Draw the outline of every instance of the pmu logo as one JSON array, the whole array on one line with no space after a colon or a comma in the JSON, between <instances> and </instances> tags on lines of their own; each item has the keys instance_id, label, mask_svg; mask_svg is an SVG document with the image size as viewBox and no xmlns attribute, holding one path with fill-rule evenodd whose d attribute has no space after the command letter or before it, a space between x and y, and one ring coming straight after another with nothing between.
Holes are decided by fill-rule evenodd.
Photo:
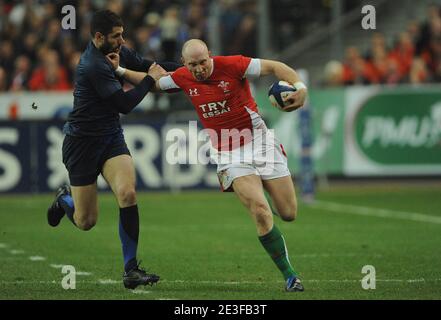
<instances>
[{"instance_id":1,"label":"pmu logo","mask_svg":"<svg viewBox=\"0 0 441 320\"><path fill-rule=\"evenodd\" d=\"M198 89L196 88L194 89L189 89L189 95L192 96L199 96Z\"/></svg>"},{"instance_id":2,"label":"pmu logo","mask_svg":"<svg viewBox=\"0 0 441 320\"><path fill-rule=\"evenodd\" d=\"M383 165L401 165L414 166L441 165L440 153L441 141L441 94L438 93L431 95L411 91L400 95L385 93L374 96L365 102L355 115L353 126L358 151L371 163Z\"/></svg>"}]
</instances>

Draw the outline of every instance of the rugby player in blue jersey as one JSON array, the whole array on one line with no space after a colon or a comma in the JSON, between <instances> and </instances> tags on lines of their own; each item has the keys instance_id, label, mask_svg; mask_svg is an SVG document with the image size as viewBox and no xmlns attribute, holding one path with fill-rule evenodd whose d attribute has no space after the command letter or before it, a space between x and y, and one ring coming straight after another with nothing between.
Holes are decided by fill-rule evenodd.
<instances>
[{"instance_id":1,"label":"rugby player in blue jersey","mask_svg":"<svg viewBox=\"0 0 441 320\"><path fill-rule=\"evenodd\" d=\"M47 211L48 224L55 227L65 215L77 227L82 230L90 230L96 224L98 216L97 193L97 177L101 173L115 195L119 206L120 217L119 222L119 232L124 260L123 284L126 288L133 289L140 285L153 284L159 280L159 276L147 273L138 267L137 250L139 231L139 217L135 187L135 171L133 161L124 139L123 131L120 124L120 113L127 114L138 105L141 101L155 86L155 81L180 66L174 62L156 64L139 56L135 51L123 46L123 22L119 16L107 9L94 13L91 23L91 40L82 54L76 71L73 108L63 129L65 136L62 149L63 161L69 173L70 186L66 185L59 188L54 201ZM108 55L119 54L120 69L113 70ZM133 84L134 88L127 91L122 90L122 76Z\"/></svg>"}]
</instances>

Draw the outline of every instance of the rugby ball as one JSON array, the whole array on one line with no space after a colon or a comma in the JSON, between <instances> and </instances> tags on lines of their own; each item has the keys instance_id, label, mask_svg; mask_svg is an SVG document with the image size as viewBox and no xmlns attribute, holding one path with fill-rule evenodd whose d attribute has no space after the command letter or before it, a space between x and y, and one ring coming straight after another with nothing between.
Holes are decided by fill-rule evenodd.
<instances>
[{"instance_id":1,"label":"rugby ball","mask_svg":"<svg viewBox=\"0 0 441 320\"><path fill-rule=\"evenodd\" d=\"M269 100L272 105L280 110L287 112L289 112L294 110L296 109L285 109L285 103L283 99L289 94L296 91L295 87L289 83L285 81L277 81L272 84L269 89L268 96ZM292 104L288 102L287 102L287 104Z\"/></svg>"}]
</instances>

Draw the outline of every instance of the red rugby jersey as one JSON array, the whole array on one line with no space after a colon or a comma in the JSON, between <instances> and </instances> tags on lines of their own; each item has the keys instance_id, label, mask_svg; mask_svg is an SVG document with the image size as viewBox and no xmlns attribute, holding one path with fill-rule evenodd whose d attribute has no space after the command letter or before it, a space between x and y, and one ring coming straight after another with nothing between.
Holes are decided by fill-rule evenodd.
<instances>
[{"instance_id":1,"label":"red rugby jersey","mask_svg":"<svg viewBox=\"0 0 441 320\"><path fill-rule=\"evenodd\" d=\"M248 80L244 77L252 59L248 57L240 56L216 56L211 58L213 59L213 73L204 81L197 81L186 67L182 67L178 69L170 76L173 81L166 79L160 81L160 83L167 83L166 88L161 86L162 89L181 88L190 99L204 127L208 129L213 129L217 135L211 135L211 141L214 147L220 150L230 150L235 147L243 144L249 142L252 137L246 133L252 133L253 126L250 112L258 113L257 105L251 94ZM242 137L234 132L238 132L245 133ZM226 135L231 135L231 139L225 139ZM237 140L240 139L239 145Z\"/></svg>"}]
</instances>

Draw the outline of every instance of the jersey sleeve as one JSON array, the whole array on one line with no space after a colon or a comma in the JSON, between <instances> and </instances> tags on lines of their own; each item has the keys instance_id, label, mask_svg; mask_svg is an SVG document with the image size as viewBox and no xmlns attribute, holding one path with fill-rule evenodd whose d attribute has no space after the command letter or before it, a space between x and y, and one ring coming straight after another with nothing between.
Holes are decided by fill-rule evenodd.
<instances>
[{"instance_id":1,"label":"jersey sleeve","mask_svg":"<svg viewBox=\"0 0 441 320\"><path fill-rule=\"evenodd\" d=\"M150 67L154 62L154 61L146 59L139 55L135 50L122 46L120 54L120 65L134 71L147 72ZM174 71L183 65L173 62L159 62L157 63L167 71Z\"/></svg>"},{"instance_id":2,"label":"jersey sleeve","mask_svg":"<svg viewBox=\"0 0 441 320\"><path fill-rule=\"evenodd\" d=\"M158 64L165 70L169 72L174 71L175 71L179 68L183 66L182 65L174 62L159 62Z\"/></svg>"},{"instance_id":3,"label":"jersey sleeve","mask_svg":"<svg viewBox=\"0 0 441 320\"><path fill-rule=\"evenodd\" d=\"M100 97L104 99L108 98L112 95L118 90L122 89L121 83L117 80L111 66L104 63L98 63L92 66L88 73L90 82L97 92Z\"/></svg>"},{"instance_id":4,"label":"jersey sleeve","mask_svg":"<svg viewBox=\"0 0 441 320\"><path fill-rule=\"evenodd\" d=\"M250 57L246 57L241 55L237 55L233 56L224 56L223 59L223 64L235 78L242 79L246 76L246 72L252 59Z\"/></svg>"},{"instance_id":5,"label":"jersey sleeve","mask_svg":"<svg viewBox=\"0 0 441 320\"><path fill-rule=\"evenodd\" d=\"M256 78L260 76L261 70L261 60L259 59L254 59L256 58L252 59L251 60L245 72L244 77L249 78Z\"/></svg>"},{"instance_id":6,"label":"jersey sleeve","mask_svg":"<svg viewBox=\"0 0 441 320\"><path fill-rule=\"evenodd\" d=\"M135 50L123 46L121 47L120 58L120 65L134 71L145 72L147 72L148 69L153 62L145 59L138 54Z\"/></svg>"},{"instance_id":7,"label":"jersey sleeve","mask_svg":"<svg viewBox=\"0 0 441 320\"><path fill-rule=\"evenodd\" d=\"M171 75L169 75L164 77L163 77L158 80L159 88L164 91L167 91L176 89L180 89L180 87L176 84Z\"/></svg>"}]
</instances>

